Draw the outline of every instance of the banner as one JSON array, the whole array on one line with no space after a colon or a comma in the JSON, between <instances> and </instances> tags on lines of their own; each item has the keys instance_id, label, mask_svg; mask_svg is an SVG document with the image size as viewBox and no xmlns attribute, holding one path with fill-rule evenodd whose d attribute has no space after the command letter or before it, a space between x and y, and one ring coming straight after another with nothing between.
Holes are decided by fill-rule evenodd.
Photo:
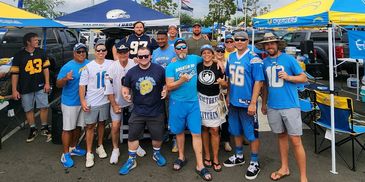
<instances>
[{"instance_id":1,"label":"banner","mask_svg":"<svg viewBox=\"0 0 365 182\"><path fill-rule=\"evenodd\" d=\"M350 58L357 59L365 59L365 31L348 31L349 48L350 54Z\"/></svg>"}]
</instances>

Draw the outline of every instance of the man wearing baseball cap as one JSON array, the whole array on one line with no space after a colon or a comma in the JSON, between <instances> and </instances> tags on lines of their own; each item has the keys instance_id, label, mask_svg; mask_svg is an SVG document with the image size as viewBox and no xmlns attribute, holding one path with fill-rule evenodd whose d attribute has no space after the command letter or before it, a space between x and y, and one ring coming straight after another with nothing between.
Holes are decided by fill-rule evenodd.
<instances>
[{"instance_id":1,"label":"man wearing baseball cap","mask_svg":"<svg viewBox=\"0 0 365 182\"><path fill-rule=\"evenodd\" d=\"M297 88L297 83L304 83L308 80L305 74L294 57L281 52L285 47L285 42L281 40L271 33L266 33L262 41L255 45L260 49L265 49L269 56L264 59L264 67L266 78L266 83L263 88L263 93L262 106L261 110L263 114L267 114L269 124L272 131L278 135L281 163L281 167L276 171L271 174L271 179L275 181L287 176L290 174L288 163L288 151L289 147L288 140L290 140L294 149L295 157L300 173L300 182L307 182L306 167L306 160L305 151L301 140L302 130L302 124L298 93Z\"/></svg>"},{"instance_id":2,"label":"man wearing baseball cap","mask_svg":"<svg viewBox=\"0 0 365 182\"><path fill-rule=\"evenodd\" d=\"M231 53L236 51L236 49L234 45L234 39L232 35L230 34L226 35L224 42L225 48L225 50L224 57L227 61L229 54L231 54Z\"/></svg>"},{"instance_id":3,"label":"man wearing baseball cap","mask_svg":"<svg viewBox=\"0 0 365 182\"><path fill-rule=\"evenodd\" d=\"M188 48L189 46L188 53L189 54L194 54L200 56L201 54L200 49L203 45L208 44L210 44L210 41L203 36L201 31L202 27L200 23L195 23L193 26L193 36L186 40L188 41L186 41Z\"/></svg>"},{"instance_id":4,"label":"man wearing baseball cap","mask_svg":"<svg viewBox=\"0 0 365 182\"><path fill-rule=\"evenodd\" d=\"M170 26L169 24L168 31L168 44L173 47L178 37L177 34L178 36L177 32L178 34L178 29L176 25L175 24L171 24Z\"/></svg>"},{"instance_id":5,"label":"man wearing baseball cap","mask_svg":"<svg viewBox=\"0 0 365 182\"><path fill-rule=\"evenodd\" d=\"M63 149L63 153L61 157L61 162L65 168L69 168L73 166L74 162L71 157L71 155L84 156L86 153L86 151L78 147L77 143L79 139L81 131L81 127L85 127L84 118L84 114L81 108L79 93L79 84L81 72L85 65L89 63L89 60L86 59L88 51L86 45L79 43L74 46L73 51L73 59L66 63L61 69L58 75L56 85L58 88L62 88L61 102L61 106L63 118L63 130L62 137Z\"/></svg>"}]
</instances>

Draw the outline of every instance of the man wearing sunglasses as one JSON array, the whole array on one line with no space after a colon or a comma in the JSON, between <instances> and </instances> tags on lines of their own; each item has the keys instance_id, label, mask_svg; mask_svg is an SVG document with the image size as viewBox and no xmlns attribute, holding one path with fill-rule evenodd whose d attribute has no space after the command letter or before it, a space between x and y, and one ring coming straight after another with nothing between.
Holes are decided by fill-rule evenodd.
<instances>
[{"instance_id":1,"label":"man wearing sunglasses","mask_svg":"<svg viewBox=\"0 0 365 182\"><path fill-rule=\"evenodd\" d=\"M165 72L164 68L157 64L151 62L151 51L147 48L143 47L138 50L137 59L138 65L130 69L126 75L123 83L122 94L125 100L129 102L133 102L133 109L128 123L129 127L128 140L128 151L129 157L119 171L120 174L124 175L128 174L131 170L137 166L136 157L139 144L139 139L143 136L146 125L151 135L153 150L153 159L159 167L166 166L166 160L160 151L164 135L164 127L165 129L164 120L165 116L164 109L164 100L167 94L165 87Z\"/></svg>"},{"instance_id":2,"label":"man wearing sunglasses","mask_svg":"<svg viewBox=\"0 0 365 182\"><path fill-rule=\"evenodd\" d=\"M258 160L258 151L259 147L258 132L258 123L256 115L257 99L264 80L263 63L261 59L254 53L250 51L247 47L249 40L246 32L238 32L234 35L236 52L230 54L228 60L226 68L227 77L229 78L229 84L227 96L227 100L229 107L228 121L229 123L229 130L234 137L235 143L235 154L224 162L224 166L231 167L244 164L245 162L243 154L244 154L242 143L243 143L243 134L250 143L251 153L251 161L246 173L245 177L250 180L255 179L260 171L260 166Z\"/></svg>"},{"instance_id":3,"label":"man wearing sunglasses","mask_svg":"<svg viewBox=\"0 0 365 182\"><path fill-rule=\"evenodd\" d=\"M63 128L62 137L63 149L63 153L61 157L61 162L65 168L69 168L73 166L74 162L71 157L73 155L79 156L83 156L86 154L86 150L80 149L77 145L81 132L81 128L85 126L84 119L84 114L82 110L80 101L79 92L79 86L80 76L83 69L85 65L89 63L89 60L86 59L87 51L87 46L81 43L79 43L74 46L73 51L73 59L66 63L61 69L58 75L56 85L58 88L62 88L61 102L61 106L63 119Z\"/></svg>"},{"instance_id":4,"label":"man wearing sunglasses","mask_svg":"<svg viewBox=\"0 0 365 182\"><path fill-rule=\"evenodd\" d=\"M225 48L225 50L224 57L227 61L230 53L231 55L231 53L236 51L237 50L234 45L234 39L232 35L231 34L227 34L229 35L226 35L225 40L225 44L224 42Z\"/></svg>"},{"instance_id":5,"label":"man wearing sunglasses","mask_svg":"<svg viewBox=\"0 0 365 182\"><path fill-rule=\"evenodd\" d=\"M188 54L192 54L200 56L201 54L200 49L203 45L210 44L210 41L202 35L201 28L202 30L201 24L199 23L195 23L193 26L193 36L186 41L188 48L189 46L188 53Z\"/></svg>"},{"instance_id":6,"label":"man wearing sunglasses","mask_svg":"<svg viewBox=\"0 0 365 182\"><path fill-rule=\"evenodd\" d=\"M86 162L86 167L89 168L94 165L94 156L92 152L92 148L94 136L94 130L97 123L98 140L98 144L96 149L96 153L98 154L99 158L106 158L107 156L103 146L103 139L105 126L105 122L109 117L109 101L106 95L104 95L105 85L105 81L107 78L106 72L108 68L109 68L113 61L105 59L107 52L106 47L104 42L98 42L95 46L95 59L86 65L81 74L79 86L79 94L82 108L84 112L84 116L86 125L86 143L87 147Z\"/></svg>"},{"instance_id":7,"label":"man wearing sunglasses","mask_svg":"<svg viewBox=\"0 0 365 182\"><path fill-rule=\"evenodd\" d=\"M202 143L201 130L202 124L198 98L197 83L197 64L202 62L202 58L196 55L187 55L188 51L187 43L182 39L178 39L174 45L177 56L176 62L170 63L166 69L166 83L168 90L172 92L169 97L169 124L171 132L176 135L178 150L178 158L173 165L173 169L177 171L182 169L187 161L184 154L185 134L184 132L187 126L191 132L196 160L196 172L205 180L212 181L212 176L208 170L204 167L202 155Z\"/></svg>"}]
</instances>

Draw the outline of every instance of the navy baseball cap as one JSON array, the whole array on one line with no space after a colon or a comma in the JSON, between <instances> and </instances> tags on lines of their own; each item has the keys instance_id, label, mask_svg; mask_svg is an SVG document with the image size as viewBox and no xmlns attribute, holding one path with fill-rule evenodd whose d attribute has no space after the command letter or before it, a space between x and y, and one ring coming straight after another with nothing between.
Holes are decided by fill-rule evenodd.
<instances>
[{"instance_id":1,"label":"navy baseball cap","mask_svg":"<svg viewBox=\"0 0 365 182\"><path fill-rule=\"evenodd\" d=\"M88 51L87 46L85 44L81 43L78 43L74 45L73 50L74 51L76 51L82 48L83 48L87 51Z\"/></svg>"},{"instance_id":2,"label":"navy baseball cap","mask_svg":"<svg viewBox=\"0 0 365 182\"><path fill-rule=\"evenodd\" d=\"M176 40L174 44L174 48L177 48L175 47L179 44L185 44L186 46L186 41L183 39L180 38Z\"/></svg>"}]
</instances>

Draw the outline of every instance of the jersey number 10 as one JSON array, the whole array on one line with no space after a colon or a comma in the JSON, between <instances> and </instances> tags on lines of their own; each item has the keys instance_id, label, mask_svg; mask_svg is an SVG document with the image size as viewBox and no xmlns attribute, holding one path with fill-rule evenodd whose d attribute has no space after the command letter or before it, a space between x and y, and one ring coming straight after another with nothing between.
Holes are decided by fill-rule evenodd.
<instances>
[{"instance_id":1,"label":"jersey number 10","mask_svg":"<svg viewBox=\"0 0 365 182\"><path fill-rule=\"evenodd\" d=\"M283 68L285 67L279 66L271 66L273 67L268 67L266 70L267 75L269 82L269 86L272 87L283 87L284 83L284 80L279 78L278 76L278 72L285 69Z\"/></svg>"},{"instance_id":2,"label":"jersey number 10","mask_svg":"<svg viewBox=\"0 0 365 182\"><path fill-rule=\"evenodd\" d=\"M102 87L105 87L105 75L106 71L101 71L103 72L99 72L96 74L97 78L97 87L98 89Z\"/></svg>"}]
</instances>

